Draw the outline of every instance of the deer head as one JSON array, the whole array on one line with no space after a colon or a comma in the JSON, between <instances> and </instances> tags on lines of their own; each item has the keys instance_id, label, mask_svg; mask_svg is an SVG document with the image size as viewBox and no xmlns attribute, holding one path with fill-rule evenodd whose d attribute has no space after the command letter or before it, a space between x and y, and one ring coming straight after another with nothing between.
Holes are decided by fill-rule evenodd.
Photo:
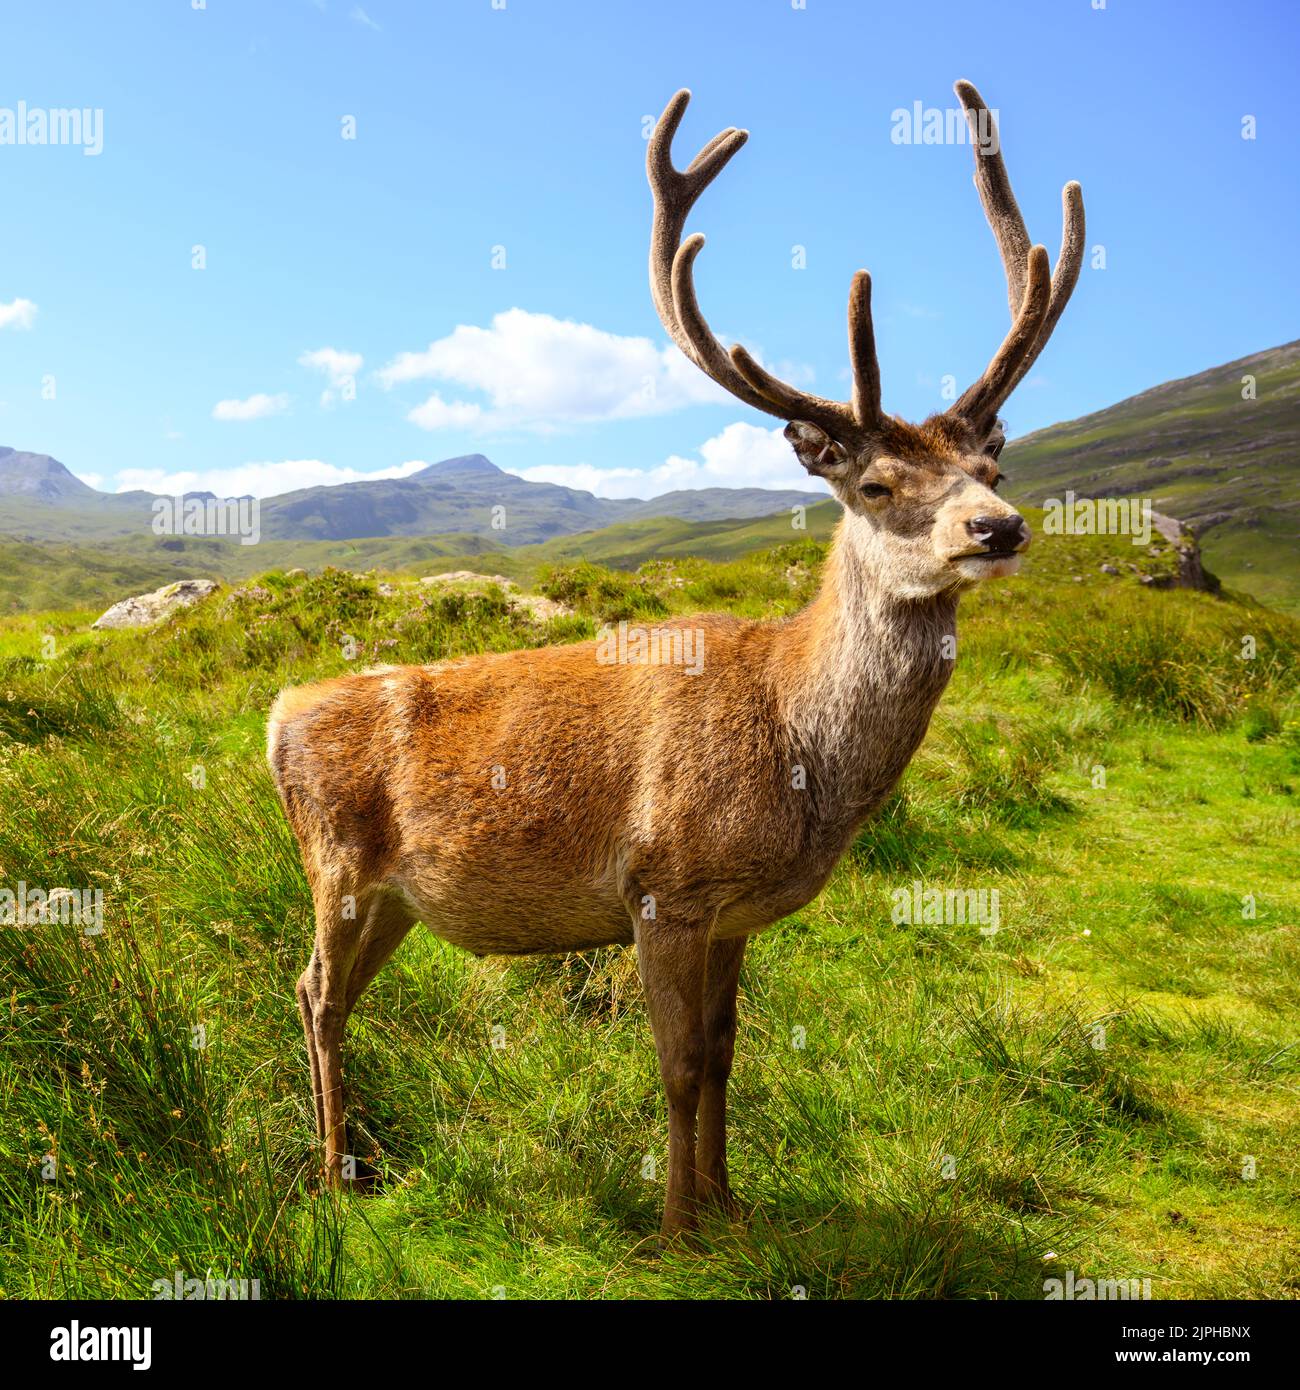
<instances>
[{"instance_id":1,"label":"deer head","mask_svg":"<svg viewBox=\"0 0 1300 1390\"><path fill-rule=\"evenodd\" d=\"M718 384L749 406L787 421L785 434L806 470L825 479L846 511L855 551L872 567L876 582L900 597L924 597L1016 572L1031 533L1015 509L995 495L1000 476L997 460L1004 440L997 413L1042 351L1077 281L1085 240L1081 186L1071 181L1063 191L1064 233L1054 274L1045 247L1031 244L1006 172L992 114L970 82L955 84L974 137L976 186L1004 263L1012 325L983 374L948 409L915 426L882 412L880 375L872 325L870 276L861 270L852 278L848 316L853 388L850 402L834 401L796 389L768 372L739 344L724 350L700 311L693 280L693 265L705 241L699 233L681 240L686 218L702 192L749 137L747 131L729 128L713 138L684 171L673 166L670 147L691 95L682 89L668 102L649 143L646 168L655 199L650 256L651 290L659 317L682 352Z\"/></svg>"}]
</instances>

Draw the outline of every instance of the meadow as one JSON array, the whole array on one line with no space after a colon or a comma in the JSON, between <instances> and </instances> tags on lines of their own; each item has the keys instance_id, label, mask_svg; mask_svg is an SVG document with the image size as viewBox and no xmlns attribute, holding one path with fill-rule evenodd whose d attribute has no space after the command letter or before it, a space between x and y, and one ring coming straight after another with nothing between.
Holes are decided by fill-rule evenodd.
<instances>
[{"instance_id":1,"label":"meadow","mask_svg":"<svg viewBox=\"0 0 1300 1390\"><path fill-rule=\"evenodd\" d=\"M657 1249L667 1118L632 952L618 949L520 961L476 960L415 929L357 1007L344 1050L352 1150L379 1174L373 1190L330 1194L317 1181L311 1093L293 985L311 950L311 898L263 758L265 710L282 685L361 666L592 637L602 622L717 609L770 618L793 611L812 595L825 545L811 538L725 560L656 557L632 573L562 558L532 579L573 613L538 623L491 586L444 592L403 575L269 571L147 631L90 633L93 611L25 612L0 619L0 884L103 889L103 933L56 925L0 927L0 1296L142 1298L173 1277L258 1279L261 1298L1043 1298L1046 1277L1150 1279L1153 1298L1295 1298L1300 1292L1300 852L1299 622L1246 600L1158 589L1099 571L1113 541L1041 536L1022 575L963 600L956 673L917 760L816 901L749 944L731 1095L731 1168L746 1219L708 1223L696 1248ZM899 890L998 891L999 926L895 921Z\"/></svg>"}]
</instances>

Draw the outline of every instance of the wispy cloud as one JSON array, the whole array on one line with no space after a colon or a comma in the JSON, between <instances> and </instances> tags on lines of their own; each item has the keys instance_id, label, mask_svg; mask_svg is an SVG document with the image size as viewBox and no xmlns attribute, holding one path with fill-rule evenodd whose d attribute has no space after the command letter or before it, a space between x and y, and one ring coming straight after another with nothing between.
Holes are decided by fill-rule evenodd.
<instances>
[{"instance_id":1,"label":"wispy cloud","mask_svg":"<svg viewBox=\"0 0 1300 1390\"><path fill-rule=\"evenodd\" d=\"M212 419L220 421L249 421L265 418L283 413L289 406L289 395L281 393L274 395L257 393L245 399L227 399L219 401L213 406Z\"/></svg>"},{"instance_id":2,"label":"wispy cloud","mask_svg":"<svg viewBox=\"0 0 1300 1390\"><path fill-rule=\"evenodd\" d=\"M425 430L454 429L478 430L483 427L488 415L477 403L461 401L446 402L435 392L421 405L408 412L408 419Z\"/></svg>"},{"instance_id":3,"label":"wispy cloud","mask_svg":"<svg viewBox=\"0 0 1300 1390\"><path fill-rule=\"evenodd\" d=\"M379 24L375 22L361 6L354 6L351 10L349 16L355 23L368 28L376 32L382 32Z\"/></svg>"},{"instance_id":4,"label":"wispy cloud","mask_svg":"<svg viewBox=\"0 0 1300 1390\"><path fill-rule=\"evenodd\" d=\"M39 307L32 301L24 298L17 298L8 303L0 303L0 328L30 329Z\"/></svg>"},{"instance_id":5,"label":"wispy cloud","mask_svg":"<svg viewBox=\"0 0 1300 1390\"><path fill-rule=\"evenodd\" d=\"M338 398L346 401L354 399L356 392L356 378L361 369L364 360L361 354L328 347L303 352L298 359L299 364L325 374L331 384L321 393L320 402L323 408L331 408Z\"/></svg>"},{"instance_id":6,"label":"wispy cloud","mask_svg":"<svg viewBox=\"0 0 1300 1390\"><path fill-rule=\"evenodd\" d=\"M315 459L246 462L232 467L195 470L123 469L116 476L116 487L118 492L138 488L168 496L191 491L210 491L221 497L245 496L268 497L303 488L379 479L407 477L428 465L425 460L412 460L389 468L363 472L352 468L340 467Z\"/></svg>"}]
</instances>

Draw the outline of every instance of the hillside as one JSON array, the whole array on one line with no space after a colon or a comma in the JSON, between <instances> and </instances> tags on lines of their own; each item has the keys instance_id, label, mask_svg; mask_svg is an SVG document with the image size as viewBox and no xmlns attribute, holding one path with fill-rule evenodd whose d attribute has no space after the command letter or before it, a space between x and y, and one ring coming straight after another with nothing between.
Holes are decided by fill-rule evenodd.
<instances>
[{"instance_id":1,"label":"hillside","mask_svg":"<svg viewBox=\"0 0 1300 1390\"><path fill-rule=\"evenodd\" d=\"M293 541L343 541L363 538L426 537L455 533L486 538L494 548L529 545L622 522L667 517L703 522L760 518L797 504L812 505L825 500L825 493L757 488L716 488L674 491L653 499L601 498L587 491L527 480L502 470L481 454L442 460L401 479L377 479L302 489L261 500L260 523L262 539ZM28 542L84 542L150 536L155 495L141 491L111 494L92 489L50 456L0 449L0 534ZM186 495L208 498L211 492Z\"/></svg>"},{"instance_id":2,"label":"hillside","mask_svg":"<svg viewBox=\"0 0 1300 1390\"><path fill-rule=\"evenodd\" d=\"M793 532L787 512L760 518L693 522L670 518L630 521L537 544L505 548L494 537L463 533L423 537L381 537L336 541L267 540L250 547L223 539L187 537L160 538L144 533L86 544L11 541L0 547L0 612L31 612L102 606L183 578L210 578L233 582L263 570L301 568L318 571L330 565L361 571L374 570L417 576L466 566L519 579L530 579L544 566L582 557L627 570L655 558L689 555L723 561L805 536L821 540L829 536L840 511L836 503L825 500L808 509L806 531Z\"/></svg>"},{"instance_id":3,"label":"hillside","mask_svg":"<svg viewBox=\"0 0 1300 1390\"><path fill-rule=\"evenodd\" d=\"M1155 387L1104 410L1027 435L1008 444L1002 457L1009 497L1038 505L1071 489L1080 497L1150 497L1155 509L1185 520L1200 537L1206 565L1228 585L1280 607L1300 612L1300 340ZM1243 377L1254 377L1255 399L1243 399Z\"/></svg>"}]
</instances>

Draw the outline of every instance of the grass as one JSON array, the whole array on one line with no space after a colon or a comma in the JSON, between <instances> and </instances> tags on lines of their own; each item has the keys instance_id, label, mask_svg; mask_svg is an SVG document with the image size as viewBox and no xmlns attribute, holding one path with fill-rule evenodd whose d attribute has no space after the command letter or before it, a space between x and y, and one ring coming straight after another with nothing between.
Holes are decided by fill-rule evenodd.
<instances>
[{"instance_id":1,"label":"grass","mask_svg":"<svg viewBox=\"0 0 1300 1390\"><path fill-rule=\"evenodd\" d=\"M659 558L731 561L803 533L821 542L829 538L840 510L830 499L810 507L802 518L806 531L793 533L791 513L751 519L696 522L665 517L627 522L534 544L512 546L467 531L429 537L396 536L336 541L264 540L253 546L211 537L157 537L145 530L128 536L108 535L89 545L0 537L0 614L40 613L52 609L103 609L119 599L189 577L242 582L271 569L285 571L302 567L317 573L330 566L422 576L466 568L530 582L548 567L590 560L629 571ZM0 531L14 523L0 516Z\"/></svg>"},{"instance_id":2,"label":"grass","mask_svg":"<svg viewBox=\"0 0 1300 1390\"><path fill-rule=\"evenodd\" d=\"M1300 398L1300 342L1291 342L1160 386L1080 419L1063 422L1012 441L1002 458L1013 500L1040 502L1072 490L1079 496L1149 498L1156 510L1196 524L1206 565L1228 585L1293 614L1300 611L1300 550L1295 519L1297 402Z\"/></svg>"},{"instance_id":3,"label":"grass","mask_svg":"<svg viewBox=\"0 0 1300 1390\"><path fill-rule=\"evenodd\" d=\"M661 556L631 575L559 558L541 582L577 613L543 626L510 609L499 590L435 595L403 581L386 597L368 575L267 573L148 632L87 633L84 612L19 615L0 624L0 883L102 888L103 934L58 925L0 929L0 1295L147 1297L155 1279L259 1278L262 1297L793 1298L1041 1298L1044 1276L1150 1278L1155 1298L1299 1295L1300 984L1298 624L1258 606L1139 586L1098 572L1104 542L1065 537L1040 547L1022 577L964 601L957 675L913 767L815 902L753 941L746 956L732 1100L731 1158L748 1221L708 1227L699 1250L654 1250L665 1166L666 1116L632 953L617 949L513 962L473 959L416 929L359 1004L345 1046L353 1152L382 1173L378 1193L335 1198L317 1188L308 1074L292 986L310 950L310 894L261 756L265 708L282 684L361 665L577 639L611 618L722 607L761 617L791 610L811 593L823 551L811 541L723 562ZM911 887L999 892L999 927L894 922L890 903Z\"/></svg>"}]
</instances>

